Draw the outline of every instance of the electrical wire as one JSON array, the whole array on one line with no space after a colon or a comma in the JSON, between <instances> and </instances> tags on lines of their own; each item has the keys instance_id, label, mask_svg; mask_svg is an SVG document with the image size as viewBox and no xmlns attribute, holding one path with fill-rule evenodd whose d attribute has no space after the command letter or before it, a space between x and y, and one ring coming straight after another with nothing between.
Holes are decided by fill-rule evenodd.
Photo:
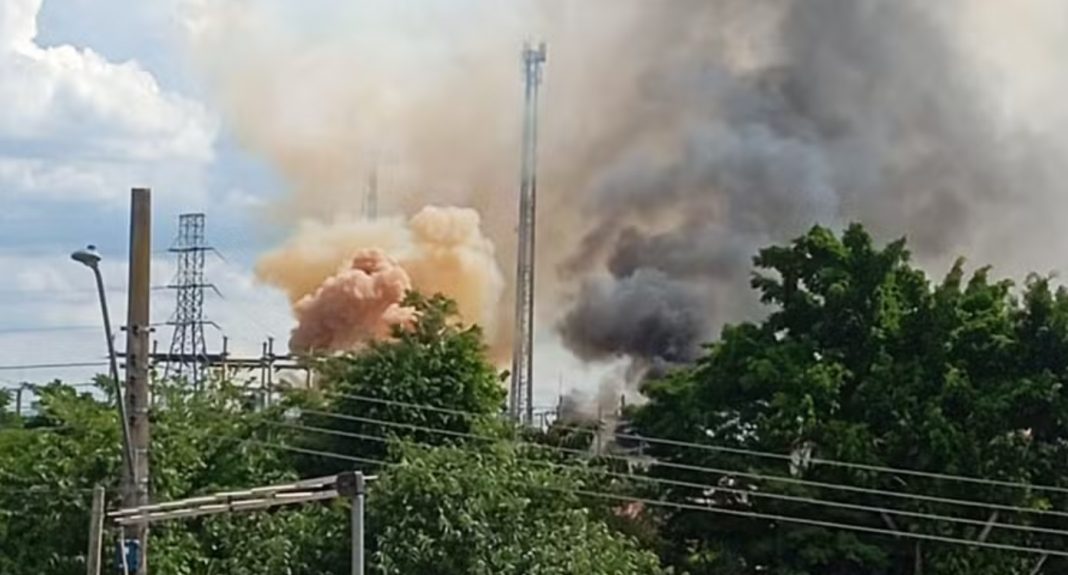
<instances>
[{"instance_id":1,"label":"electrical wire","mask_svg":"<svg viewBox=\"0 0 1068 575\"><path fill-rule=\"evenodd\" d=\"M0 371L38 370L43 369L80 368L81 367L98 367L107 366L109 363L102 361L94 362L74 362L54 363L32 364L10 365L0 365Z\"/></svg>"},{"instance_id":2,"label":"electrical wire","mask_svg":"<svg viewBox=\"0 0 1068 575\"><path fill-rule=\"evenodd\" d=\"M997 543L929 534L878 528L846 523L790 516L738 510L631 496L579 489L565 489L525 482L512 482L518 485L560 493L613 500L623 502L725 515L753 519L758 519L879 535L902 539L922 540L962 546L1051 556L1068 557L1068 552L1036 547ZM338 453L304 449L286 445L252 440L244 440L248 443L260 445L266 447L306 453L335 459L380 464L391 467L403 466L403 463L393 463L365 458L359 458Z\"/></svg>"},{"instance_id":3,"label":"electrical wire","mask_svg":"<svg viewBox=\"0 0 1068 575\"><path fill-rule=\"evenodd\" d=\"M919 533L871 527L828 521L704 506L677 502L673 502L583 490L566 490L544 486L534 486L543 489L565 492L578 495L610 499L626 502L727 515L740 517L806 525L832 529L853 531L899 538L922 540L973 547L1032 554L1068 557L1068 552L1035 547L1013 545Z\"/></svg>"},{"instance_id":4,"label":"electrical wire","mask_svg":"<svg viewBox=\"0 0 1068 575\"><path fill-rule=\"evenodd\" d=\"M941 521L1001 529L1060 536L1068 536L1068 531L1048 528L918 512L892 508L861 505L809 497L795 496L669 479L636 474L622 473L604 469L597 469L584 466L567 465L548 461L519 457L523 461L550 466L557 469L590 473L660 485L719 491L750 497L792 502L856 511L885 514L935 521ZM384 443L390 443L390 438L318 427L272 422L274 426L295 430ZM464 451L475 453L482 452L469 449L459 448ZM415 442L421 445L431 446L424 442Z\"/></svg>"},{"instance_id":5,"label":"electrical wire","mask_svg":"<svg viewBox=\"0 0 1068 575\"><path fill-rule=\"evenodd\" d=\"M0 429L0 432L9 431L31 433L43 433L63 431L73 429L73 427L68 425L57 425L53 426L25 427L11 427Z\"/></svg>"},{"instance_id":6,"label":"electrical wire","mask_svg":"<svg viewBox=\"0 0 1068 575\"><path fill-rule=\"evenodd\" d=\"M15 335L19 334L32 333L64 332L85 331L102 331L102 326L78 325L71 325L69 326L25 326L5 328L0 328L0 334L6 335L9 334Z\"/></svg>"},{"instance_id":7,"label":"electrical wire","mask_svg":"<svg viewBox=\"0 0 1068 575\"><path fill-rule=\"evenodd\" d=\"M984 509L1064 517L1068 517L1068 512L1045 509L1028 508L1002 504L894 491L817 481L737 470L692 465L670 462L652 460L648 462L654 466L708 474L739 477L763 481L881 496ZM486 441L499 441L499 438L485 436L464 432L437 429L419 425L313 410L302 410L306 414L338 419L407 429L431 433L438 433L462 438ZM587 455L587 451L529 442L516 442L533 448L549 449L564 453ZM634 458L612 454L602 454L598 457L632 463Z\"/></svg>"},{"instance_id":8,"label":"electrical wire","mask_svg":"<svg viewBox=\"0 0 1068 575\"><path fill-rule=\"evenodd\" d=\"M346 460L346 461L376 465L392 465L392 463L378 459L359 457L336 453L297 447L273 442L269 442L248 438L239 438L231 436L223 439L227 439L245 444L278 449L299 453L333 459Z\"/></svg>"},{"instance_id":9,"label":"electrical wire","mask_svg":"<svg viewBox=\"0 0 1068 575\"><path fill-rule=\"evenodd\" d=\"M8 488L4 486L0 485L0 493L15 494L30 494L45 493L50 494L63 493L67 493L71 494L76 493L80 494L85 493L90 493L94 490L90 488L67 487L59 488L55 486L50 486L38 485L27 487Z\"/></svg>"},{"instance_id":10,"label":"electrical wire","mask_svg":"<svg viewBox=\"0 0 1068 575\"><path fill-rule=\"evenodd\" d=\"M1068 494L1068 487L1064 487L1016 482L983 478L972 476L947 474L819 458L810 458L805 463L846 468L873 472L912 476L947 481L952 481L1012 488L1045 491ZM792 455L718 445L689 442L658 437L632 434L610 433L614 438L731 454L774 459L794 463L795 459ZM470 417L485 417L485 415L472 412L370 397L326 391L325 395L360 401L390 405ZM557 428L575 431L591 431L580 426L560 424Z\"/></svg>"}]
</instances>

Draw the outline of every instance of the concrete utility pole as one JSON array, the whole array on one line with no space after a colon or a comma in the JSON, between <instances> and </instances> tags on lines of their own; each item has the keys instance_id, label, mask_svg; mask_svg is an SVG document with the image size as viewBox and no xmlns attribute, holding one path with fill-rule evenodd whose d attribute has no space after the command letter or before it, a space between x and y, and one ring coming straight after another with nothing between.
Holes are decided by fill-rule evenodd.
<instances>
[{"instance_id":1,"label":"concrete utility pole","mask_svg":"<svg viewBox=\"0 0 1068 575\"><path fill-rule=\"evenodd\" d=\"M343 473L337 476L337 491L340 495L349 497L351 501L351 575L364 575L365 556L364 551L364 512L366 489L366 479L361 471Z\"/></svg>"},{"instance_id":2,"label":"concrete utility pole","mask_svg":"<svg viewBox=\"0 0 1068 575\"><path fill-rule=\"evenodd\" d=\"M127 507L143 506L149 504L149 451L150 439L149 416L149 366L150 298L151 288L150 275L151 253L151 190L135 187L132 191L129 263L126 368L126 399L134 458L134 475L131 482L123 486L123 504ZM134 525L134 540L138 543L140 561L134 572L140 575L148 574L148 523Z\"/></svg>"},{"instance_id":3,"label":"concrete utility pole","mask_svg":"<svg viewBox=\"0 0 1068 575\"><path fill-rule=\"evenodd\" d=\"M87 575L100 575L101 571L103 526L105 506L105 489L101 486L96 486L93 491L89 537L89 546L87 560Z\"/></svg>"}]
</instances>

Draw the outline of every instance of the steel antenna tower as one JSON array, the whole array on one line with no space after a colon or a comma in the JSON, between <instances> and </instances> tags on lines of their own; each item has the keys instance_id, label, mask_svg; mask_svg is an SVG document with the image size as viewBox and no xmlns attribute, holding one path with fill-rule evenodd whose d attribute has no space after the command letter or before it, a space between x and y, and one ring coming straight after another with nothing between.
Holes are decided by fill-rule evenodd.
<instances>
[{"instance_id":1,"label":"steel antenna tower","mask_svg":"<svg viewBox=\"0 0 1068 575\"><path fill-rule=\"evenodd\" d=\"M525 96L518 227L515 326L512 378L510 397L510 409L513 419L522 421L528 425L533 424L533 367L532 363L534 310L535 236L536 212L538 116L539 90L542 78L542 68L547 59L546 43L541 43L535 48L528 43L524 47L522 55L525 80Z\"/></svg>"},{"instance_id":2,"label":"steel antenna tower","mask_svg":"<svg viewBox=\"0 0 1068 575\"><path fill-rule=\"evenodd\" d=\"M205 252L213 249L205 244L205 215L201 213L180 214L178 236L169 251L177 256L177 270L174 280L168 287L176 292L176 305L174 313L168 324L173 326L173 333L165 376L183 376L198 389L202 384L207 353L203 325L213 323L205 319L203 308L205 288L217 289L204 281Z\"/></svg>"},{"instance_id":3,"label":"steel antenna tower","mask_svg":"<svg viewBox=\"0 0 1068 575\"><path fill-rule=\"evenodd\" d=\"M376 164L372 169L368 179L368 186L365 192L362 209L365 218L371 220L377 219L378 215L378 169Z\"/></svg>"}]
</instances>

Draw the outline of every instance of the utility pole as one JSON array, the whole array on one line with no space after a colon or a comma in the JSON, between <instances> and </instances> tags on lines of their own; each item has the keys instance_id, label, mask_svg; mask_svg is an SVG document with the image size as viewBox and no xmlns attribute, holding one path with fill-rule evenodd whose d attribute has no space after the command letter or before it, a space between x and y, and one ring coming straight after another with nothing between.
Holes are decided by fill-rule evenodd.
<instances>
[{"instance_id":1,"label":"utility pole","mask_svg":"<svg viewBox=\"0 0 1068 575\"><path fill-rule=\"evenodd\" d=\"M349 497L351 501L351 575L364 575L365 556L364 551L364 512L366 489L366 479L361 471L343 473L337 476L337 491L340 495Z\"/></svg>"},{"instance_id":2,"label":"utility pole","mask_svg":"<svg viewBox=\"0 0 1068 575\"><path fill-rule=\"evenodd\" d=\"M134 188L132 192L129 261L126 367L126 399L134 458L134 477L123 486L123 503L125 507L143 506L149 504L149 451L150 439L149 416L149 362L151 238L151 190L144 188ZM147 546L148 540L148 523L134 524L134 539L139 550L139 564L132 570L139 575L148 574Z\"/></svg>"},{"instance_id":3,"label":"utility pole","mask_svg":"<svg viewBox=\"0 0 1068 575\"><path fill-rule=\"evenodd\" d=\"M103 528L105 499L105 489L101 486L96 486L93 491L90 523L88 556L87 557L87 575L100 575L101 569Z\"/></svg>"},{"instance_id":4,"label":"utility pole","mask_svg":"<svg viewBox=\"0 0 1068 575\"><path fill-rule=\"evenodd\" d=\"M542 77L542 67L547 58L546 44L542 43L536 49L527 43L522 53L525 79L525 90L522 158L520 184L516 289L515 329L510 409L513 419L533 425L533 374L532 365L533 345L535 249L538 119L539 89Z\"/></svg>"}]
</instances>

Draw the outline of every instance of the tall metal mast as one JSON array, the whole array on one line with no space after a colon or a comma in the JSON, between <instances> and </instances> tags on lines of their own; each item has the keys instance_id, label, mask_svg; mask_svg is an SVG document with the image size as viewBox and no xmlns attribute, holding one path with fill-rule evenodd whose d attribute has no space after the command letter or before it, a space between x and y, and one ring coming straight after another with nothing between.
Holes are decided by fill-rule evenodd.
<instances>
[{"instance_id":1,"label":"tall metal mast","mask_svg":"<svg viewBox=\"0 0 1068 575\"><path fill-rule=\"evenodd\" d=\"M372 167L368 180L368 185L363 200L363 214L366 219L373 220L378 218L378 167L376 165Z\"/></svg>"},{"instance_id":2,"label":"tall metal mast","mask_svg":"<svg viewBox=\"0 0 1068 575\"><path fill-rule=\"evenodd\" d=\"M539 89L542 78L542 68L547 59L547 51L545 43L540 43L536 49L526 43L522 55L525 78L525 97L518 230L515 329L510 407L512 417L529 425L533 423L533 372L532 367L534 304L535 240L537 168L538 114Z\"/></svg>"}]
</instances>

